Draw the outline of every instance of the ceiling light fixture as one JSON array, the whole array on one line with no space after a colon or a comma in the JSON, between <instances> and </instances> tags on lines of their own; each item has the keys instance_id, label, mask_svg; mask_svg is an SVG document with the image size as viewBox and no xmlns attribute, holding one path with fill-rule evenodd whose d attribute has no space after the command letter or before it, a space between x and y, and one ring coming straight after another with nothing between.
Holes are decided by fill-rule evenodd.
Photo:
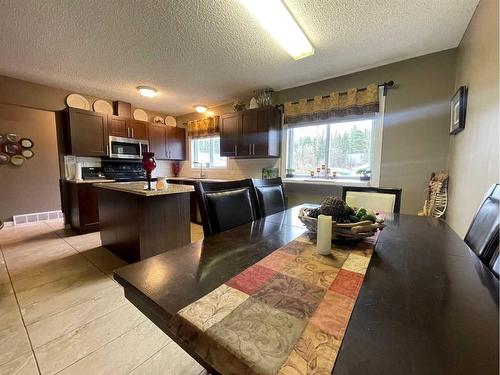
<instances>
[{"instance_id":1,"label":"ceiling light fixture","mask_svg":"<svg viewBox=\"0 0 500 375\"><path fill-rule=\"evenodd\" d=\"M314 49L310 42L286 7L281 0L240 0L245 6L257 19L261 24L286 51L296 60L309 56L314 55Z\"/></svg>"},{"instance_id":2,"label":"ceiling light fixture","mask_svg":"<svg viewBox=\"0 0 500 375\"><path fill-rule=\"evenodd\" d=\"M137 89L142 96L149 97L149 98L154 96L157 94L157 90L151 87L147 86L138 86Z\"/></svg>"},{"instance_id":3,"label":"ceiling light fixture","mask_svg":"<svg viewBox=\"0 0 500 375\"><path fill-rule=\"evenodd\" d=\"M203 105L195 105L194 107L196 111L196 112L201 113L205 113L207 110L208 109L207 106Z\"/></svg>"}]
</instances>

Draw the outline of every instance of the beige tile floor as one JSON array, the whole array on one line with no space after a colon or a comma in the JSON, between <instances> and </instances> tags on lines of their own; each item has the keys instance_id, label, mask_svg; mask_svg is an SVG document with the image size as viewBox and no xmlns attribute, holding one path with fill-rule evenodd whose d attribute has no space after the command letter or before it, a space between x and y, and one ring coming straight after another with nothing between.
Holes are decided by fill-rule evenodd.
<instances>
[{"instance_id":1,"label":"beige tile floor","mask_svg":"<svg viewBox=\"0 0 500 375\"><path fill-rule=\"evenodd\" d=\"M99 233L80 235L64 228L61 220L21 226L4 228L0 233L0 374L28 375L33 374L128 374L197 375L206 373L199 365L123 297L123 290L112 278L112 270L126 264L101 246ZM201 226L192 225L193 242L204 237Z\"/></svg>"}]
</instances>

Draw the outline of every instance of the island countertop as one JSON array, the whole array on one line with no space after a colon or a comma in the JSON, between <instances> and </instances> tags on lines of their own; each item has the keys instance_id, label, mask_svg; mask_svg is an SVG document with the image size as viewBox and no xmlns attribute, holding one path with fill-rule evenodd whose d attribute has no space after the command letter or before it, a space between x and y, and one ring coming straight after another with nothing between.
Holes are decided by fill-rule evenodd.
<instances>
[{"instance_id":1,"label":"island countertop","mask_svg":"<svg viewBox=\"0 0 500 375\"><path fill-rule=\"evenodd\" d=\"M189 185L167 184L166 188L162 190L145 190L145 182L113 182L109 183L97 183L92 186L100 188L112 190L134 194L147 197L152 196L167 195L171 194L188 193L194 191L194 187Z\"/></svg>"}]
</instances>

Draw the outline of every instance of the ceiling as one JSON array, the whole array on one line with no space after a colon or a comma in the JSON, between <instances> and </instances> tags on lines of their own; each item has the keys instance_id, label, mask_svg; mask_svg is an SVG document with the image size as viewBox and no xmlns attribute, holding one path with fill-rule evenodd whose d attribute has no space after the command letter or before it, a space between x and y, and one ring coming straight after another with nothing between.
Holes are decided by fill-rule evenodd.
<instances>
[{"instance_id":1,"label":"ceiling","mask_svg":"<svg viewBox=\"0 0 500 375\"><path fill-rule=\"evenodd\" d=\"M337 76L457 46L479 0L368 0L362 1L342 0L284 0L317 51L314 56L295 61L268 35L237 0L146 0L142 1L118 0L59 1L55 0L1 0L0 5L0 74L100 97L129 101L135 105L176 115L193 112L193 105L199 103L213 105L229 102L238 97L250 97L254 89L267 86L278 90ZM140 97L135 88L141 84L155 86L161 94L151 99Z\"/></svg>"}]
</instances>

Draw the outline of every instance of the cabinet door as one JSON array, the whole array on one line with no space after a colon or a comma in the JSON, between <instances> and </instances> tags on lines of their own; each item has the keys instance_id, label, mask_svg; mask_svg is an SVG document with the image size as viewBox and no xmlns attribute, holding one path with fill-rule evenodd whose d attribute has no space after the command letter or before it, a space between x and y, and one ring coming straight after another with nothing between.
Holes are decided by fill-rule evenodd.
<instances>
[{"instance_id":1,"label":"cabinet door","mask_svg":"<svg viewBox=\"0 0 500 375\"><path fill-rule=\"evenodd\" d=\"M144 121L133 120L129 120L128 122L128 126L130 129L130 137L137 139L141 139L143 140L148 139L148 133L149 123Z\"/></svg>"},{"instance_id":2,"label":"cabinet door","mask_svg":"<svg viewBox=\"0 0 500 375\"><path fill-rule=\"evenodd\" d=\"M107 115L91 111L69 108L69 134L71 148L70 153L77 156L94 156L98 157L107 155Z\"/></svg>"},{"instance_id":3,"label":"cabinet door","mask_svg":"<svg viewBox=\"0 0 500 375\"><path fill-rule=\"evenodd\" d=\"M166 127L167 131L167 155L168 159L173 160L186 160L186 129L179 127Z\"/></svg>"},{"instance_id":4,"label":"cabinet door","mask_svg":"<svg viewBox=\"0 0 500 375\"><path fill-rule=\"evenodd\" d=\"M238 156L252 156L252 148L254 141L256 131L257 127L257 118L255 110L250 110L241 112L241 117L239 130L238 143Z\"/></svg>"},{"instance_id":5,"label":"cabinet door","mask_svg":"<svg viewBox=\"0 0 500 375\"><path fill-rule=\"evenodd\" d=\"M269 136L271 116L272 107L266 107L253 113L254 120L254 133L252 149L252 156L267 156L269 153Z\"/></svg>"},{"instance_id":6,"label":"cabinet door","mask_svg":"<svg viewBox=\"0 0 500 375\"><path fill-rule=\"evenodd\" d=\"M109 116L108 119L108 132L110 136L127 137L129 136L128 132L129 132L127 124L128 119L114 116Z\"/></svg>"},{"instance_id":7,"label":"cabinet door","mask_svg":"<svg viewBox=\"0 0 500 375\"><path fill-rule=\"evenodd\" d=\"M220 156L238 156L239 154L238 144L239 122L239 117L238 113L229 113L221 116L220 121Z\"/></svg>"},{"instance_id":8,"label":"cabinet door","mask_svg":"<svg viewBox=\"0 0 500 375\"><path fill-rule=\"evenodd\" d=\"M167 154L167 148L166 141L167 137L166 130L167 130L166 126L162 124L160 125L151 123L149 129L149 143L150 151L155 153L155 158L161 160L168 159Z\"/></svg>"}]
</instances>

